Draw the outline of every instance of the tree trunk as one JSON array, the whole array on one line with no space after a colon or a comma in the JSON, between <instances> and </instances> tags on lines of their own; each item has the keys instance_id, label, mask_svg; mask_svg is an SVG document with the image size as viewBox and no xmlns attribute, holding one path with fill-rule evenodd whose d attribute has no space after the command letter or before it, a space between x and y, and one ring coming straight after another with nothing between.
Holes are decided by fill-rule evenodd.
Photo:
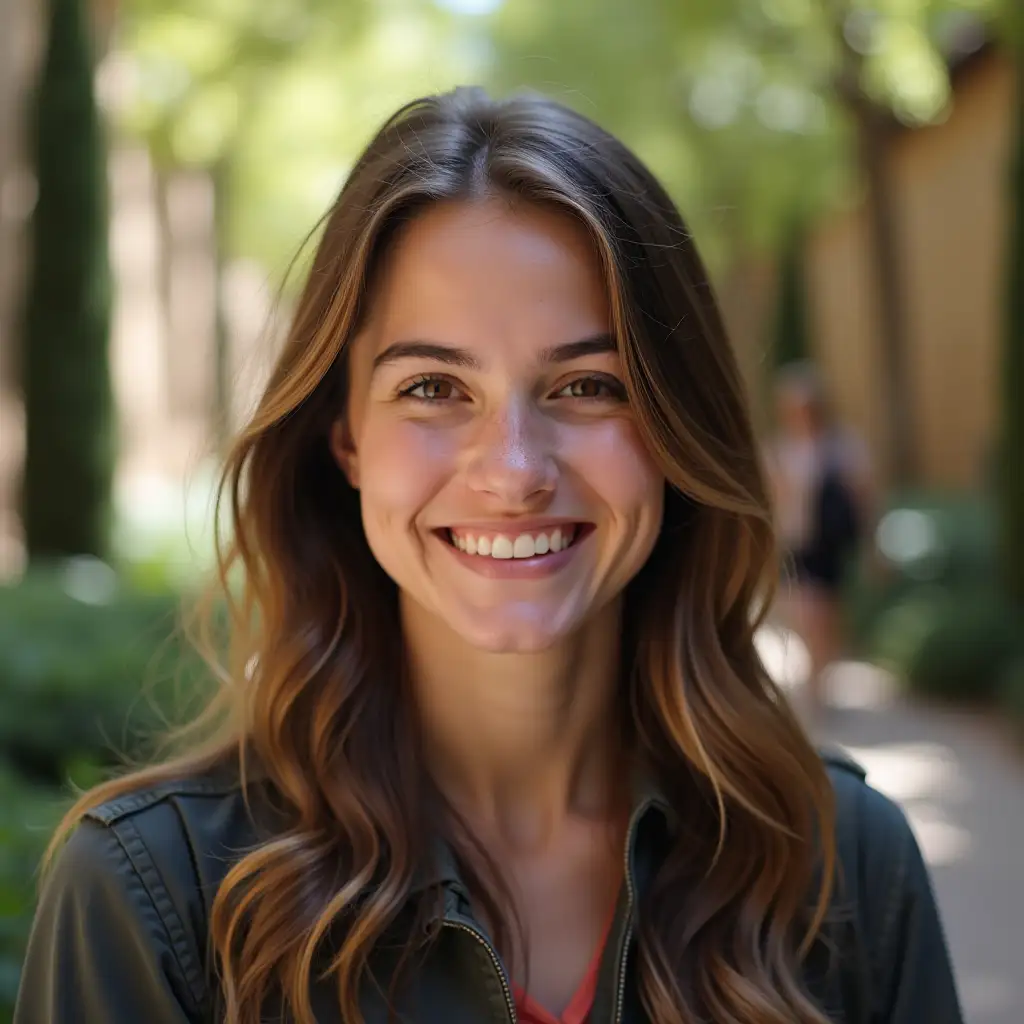
<instances>
[{"instance_id":1,"label":"tree trunk","mask_svg":"<svg viewBox=\"0 0 1024 1024\"><path fill-rule=\"evenodd\" d=\"M856 97L850 104L856 128L859 160L866 190L866 202L870 231L870 250L878 312L878 337L886 445L888 452L887 478L891 485L907 486L916 476L915 423L912 380L908 368L907 314L898 218L887 162L888 136L886 114L864 97Z\"/></svg>"},{"instance_id":2,"label":"tree trunk","mask_svg":"<svg viewBox=\"0 0 1024 1024\"><path fill-rule=\"evenodd\" d=\"M107 553L109 512L114 461L114 408L108 354L111 303L104 135L93 92L93 63L89 28L82 0L50 0L48 36L34 112L34 154L39 193L31 224L31 253L21 360L26 416L26 451L22 495L22 515L29 560L85 553L101 556Z\"/></svg>"},{"instance_id":3,"label":"tree trunk","mask_svg":"<svg viewBox=\"0 0 1024 1024\"><path fill-rule=\"evenodd\" d=\"M1024 38L1017 41L1015 128L1015 151L1010 176L1010 230L1006 269L1006 314L1003 352L1001 466L999 481L1002 536L1002 563L1006 590L1012 599L1024 605Z\"/></svg>"},{"instance_id":4,"label":"tree trunk","mask_svg":"<svg viewBox=\"0 0 1024 1024\"><path fill-rule=\"evenodd\" d=\"M772 363L776 369L787 364L810 358L812 354L809 336L807 298L804 264L806 245L806 233L802 225L797 224L790 230L780 256L778 276L775 328L773 343Z\"/></svg>"},{"instance_id":5,"label":"tree trunk","mask_svg":"<svg viewBox=\"0 0 1024 1024\"><path fill-rule=\"evenodd\" d=\"M883 434L888 455L882 473L889 485L905 486L913 481L917 472L914 403L908 363L907 314L899 227L888 161L890 111L880 108L863 90L863 55L854 48L847 33L852 6L849 0L828 0L840 64L833 86L849 113L854 127L859 168L865 188L870 237L869 254L874 276L878 316L878 338L883 414Z\"/></svg>"}]
</instances>

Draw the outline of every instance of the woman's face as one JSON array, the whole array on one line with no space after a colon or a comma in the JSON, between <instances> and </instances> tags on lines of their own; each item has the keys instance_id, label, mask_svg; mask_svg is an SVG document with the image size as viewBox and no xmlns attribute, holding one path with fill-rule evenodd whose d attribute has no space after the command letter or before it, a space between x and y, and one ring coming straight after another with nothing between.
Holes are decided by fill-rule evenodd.
<instances>
[{"instance_id":1,"label":"woman's face","mask_svg":"<svg viewBox=\"0 0 1024 1024\"><path fill-rule=\"evenodd\" d=\"M650 554L662 522L664 480L641 441L625 392L601 267L585 229L566 216L531 206L488 201L434 205L403 229L390 251L370 304L366 325L351 346L349 410L331 434L335 456L360 496L365 535L377 560L399 587L407 613L426 614L477 648L500 652L543 650L577 629L619 595Z\"/></svg>"}]
</instances>

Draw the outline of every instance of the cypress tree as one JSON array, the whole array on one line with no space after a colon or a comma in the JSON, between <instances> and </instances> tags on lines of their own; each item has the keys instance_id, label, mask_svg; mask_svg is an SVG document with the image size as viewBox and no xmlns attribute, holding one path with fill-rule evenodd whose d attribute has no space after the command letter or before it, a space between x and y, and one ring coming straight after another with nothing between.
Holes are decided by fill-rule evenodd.
<instances>
[{"instance_id":1,"label":"cypress tree","mask_svg":"<svg viewBox=\"0 0 1024 1024\"><path fill-rule=\"evenodd\" d=\"M22 340L21 373L26 413L26 452L22 491L22 517L30 561L83 553L106 554L114 456L113 431L114 410L108 352L111 299L104 133L94 94L92 41L85 0L49 0L49 34L35 99L32 143L38 191L30 232L31 252Z\"/></svg>"}]
</instances>

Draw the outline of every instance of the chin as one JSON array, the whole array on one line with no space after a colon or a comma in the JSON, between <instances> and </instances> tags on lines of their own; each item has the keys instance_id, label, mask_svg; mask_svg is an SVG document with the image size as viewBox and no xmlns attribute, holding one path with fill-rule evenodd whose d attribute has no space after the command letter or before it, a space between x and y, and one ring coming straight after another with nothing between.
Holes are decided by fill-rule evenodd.
<instances>
[{"instance_id":1,"label":"chin","mask_svg":"<svg viewBox=\"0 0 1024 1024\"><path fill-rule=\"evenodd\" d=\"M468 645L479 650L497 654L536 654L552 648L565 638L571 630L550 618L539 616L535 618L486 623L482 622L464 623L454 629Z\"/></svg>"}]
</instances>

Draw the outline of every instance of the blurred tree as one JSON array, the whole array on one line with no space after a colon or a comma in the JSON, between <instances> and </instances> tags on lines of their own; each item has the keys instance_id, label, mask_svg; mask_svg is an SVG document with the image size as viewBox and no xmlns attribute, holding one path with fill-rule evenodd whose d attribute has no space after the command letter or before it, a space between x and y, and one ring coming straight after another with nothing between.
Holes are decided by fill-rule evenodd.
<instances>
[{"instance_id":1,"label":"blurred tree","mask_svg":"<svg viewBox=\"0 0 1024 1024\"><path fill-rule=\"evenodd\" d=\"M776 312L772 350L773 365L777 368L793 362L809 358L812 353L808 327L807 293L804 266L806 251L806 230L803 224L796 222L782 247L779 261Z\"/></svg>"},{"instance_id":2,"label":"blurred tree","mask_svg":"<svg viewBox=\"0 0 1024 1024\"><path fill-rule=\"evenodd\" d=\"M281 272L332 201L360 147L386 116L414 95L455 84L478 57L453 28L452 15L422 0L391 0L384 6L361 0L266 0L258 5L237 0L181 0L172 6L159 0L124 0L118 46L126 88L119 104L119 122L129 135L144 141L155 166L159 194L181 170L208 176L214 198L212 252L217 277L216 344L209 373L215 385L210 424L222 436L232 383L225 341L227 319L220 282L225 266L239 257L256 261L275 275ZM172 244L165 194L157 203L166 248ZM165 250L163 288L166 304L170 293Z\"/></svg>"},{"instance_id":3,"label":"blurred tree","mask_svg":"<svg viewBox=\"0 0 1024 1024\"><path fill-rule=\"evenodd\" d=\"M1003 23L1004 35L1016 57L1016 86L1014 140L1015 149L1009 174L1010 210L1006 270L1006 315L1004 333L1001 409L1002 413L1001 464L999 475L999 497L1005 586L1012 599L1024 607L1024 7L1012 0L1007 0Z\"/></svg>"},{"instance_id":4,"label":"blurred tree","mask_svg":"<svg viewBox=\"0 0 1024 1024\"><path fill-rule=\"evenodd\" d=\"M640 150L676 194L714 268L720 269L753 249L762 251L783 245L793 216L814 216L851 197L851 184L861 180L872 233L871 261L878 295L879 341L892 476L897 482L914 476L912 392L906 369L905 317L898 224L886 157L890 133L899 123L924 124L943 117L950 97L946 56L977 37L976 25L1000 0L581 0L525 0L501 6L493 17L499 83L555 86L585 111L596 114Z\"/></svg>"},{"instance_id":5,"label":"blurred tree","mask_svg":"<svg viewBox=\"0 0 1024 1024\"><path fill-rule=\"evenodd\" d=\"M26 446L22 498L22 515L28 555L32 560L81 553L105 555L114 457L113 407L108 354L110 303L104 133L93 94L93 58L89 27L82 0L50 0L48 36L33 113L33 150L38 196L31 223L31 256L20 357L21 378L26 410Z\"/></svg>"},{"instance_id":6,"label":"blurred tree","mask_svg":"<svg viewBox=\"0 0 1024 1024\"><path fill-rule=\"evenodd\" d=\"M231 250L230 228L237 171L235 156L265 92L275 84L283 65L302 57L315 32L324 32L327 6L322 0L278 0L254 6L229 0L191 0L172 6L150 0L128 0L122 11L121 46L135 70L138 86L121 111L127 128L146 142L156 173L157 220L160 231L160 281L167 330L170 334L170 271L174 246L168 211L168 179L182 169L205 171L211 186L210 258L213 269L213 342L209 420L213 442L221 448L229 432L231 387L227 318L224 308L224 272ZM362 5L350 1L339 19L334 5L334 28L348 27ZM167 352L171 359L177 347L172 339Z\"/></svg>"}]
</instances>

